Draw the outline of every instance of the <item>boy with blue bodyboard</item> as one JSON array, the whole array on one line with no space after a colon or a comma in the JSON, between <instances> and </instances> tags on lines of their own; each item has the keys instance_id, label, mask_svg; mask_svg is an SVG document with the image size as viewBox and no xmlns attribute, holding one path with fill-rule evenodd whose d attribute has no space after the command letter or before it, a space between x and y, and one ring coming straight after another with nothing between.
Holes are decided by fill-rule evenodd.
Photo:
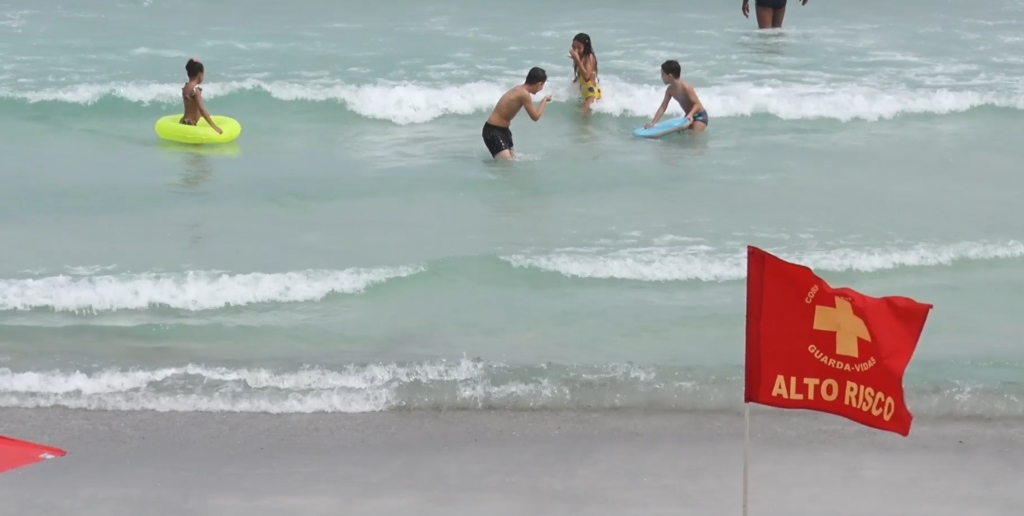
<instances>
[{"instance_id":1,"label":"boy with blue bodyboard","mask_svg":"<svg viewBox=\"0 0 1024 516\"><path fill-rule=\"evenodd\" d=\"M654 133L646 130L642 136L659 137L676 131L689 130L702 133L708 125L708 114L692 86L680 78L681 70L680 64L674 60L667 60L661 66L661 76L663 83L667 85L664 98L659 108L651 122L644 126L648 130L657 125L664 114L671 100L675 99L684 111L687 122L675 124L666 123L665 131Z\"/></svg>"}]
</instances>

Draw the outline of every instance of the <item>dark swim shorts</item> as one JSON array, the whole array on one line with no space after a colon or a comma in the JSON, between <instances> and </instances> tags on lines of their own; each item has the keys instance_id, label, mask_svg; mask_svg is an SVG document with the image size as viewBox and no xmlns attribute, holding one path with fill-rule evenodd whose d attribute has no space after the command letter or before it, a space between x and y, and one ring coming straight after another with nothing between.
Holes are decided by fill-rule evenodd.
<instances>
[{"instance_id":1,"label":"dark swim shorts","mask_svg":"<svg viewBox=\"0 0 1024 516\"><path fill-rule=\"evenodd\" d=\"M709 125L709 119L706 110L702 110L701 112L697 113L693 116L693 122L699 121L704 123L705 125Z\"/></svg>"},{"instance_id":2,"label":"dark swim shorts","mask_svg":"<svg viewBox=\"0 0 1024 516\"><path fill-rule=\"evenodd\" d=\"M486 121L482 130L482 137L485 144L492 157L503 151L512 149L513 145L512 133L508 127L502 127L494 125Z\"/></svg>"},{"instance_id":3,"label":"dark swim shorts","mask_svg":"<svg viewBox=\"0 0 1024 516\"><path fill-rule=\"evenodd\" d=\"M755 7L762 7L774 9L785 9L788 0L755 0Z\"/></svg>"}]
</instances>

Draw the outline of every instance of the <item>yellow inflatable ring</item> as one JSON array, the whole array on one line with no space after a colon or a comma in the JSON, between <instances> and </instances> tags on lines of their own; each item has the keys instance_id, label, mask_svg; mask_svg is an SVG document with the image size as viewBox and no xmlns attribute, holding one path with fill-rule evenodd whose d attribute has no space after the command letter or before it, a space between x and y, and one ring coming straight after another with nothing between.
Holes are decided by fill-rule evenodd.
<instances>
[{"instance_id":1,"label":"yellow inflatable ring","mask_svg":"<svg viewBox=\"0 0 1024 516\"><path fill-rule=\"evenodd\" d=\"M241 126L239 122L229 117L223 116L210 116L221 130L223 134L219 134L209 126L205 119L201 118L195 126L180 124L181 114L164 116L156 121L155 130L158 136L166 140L190 144L202 144L227 143L236 139L241 134Z\"/></svg>"}]
</instances>

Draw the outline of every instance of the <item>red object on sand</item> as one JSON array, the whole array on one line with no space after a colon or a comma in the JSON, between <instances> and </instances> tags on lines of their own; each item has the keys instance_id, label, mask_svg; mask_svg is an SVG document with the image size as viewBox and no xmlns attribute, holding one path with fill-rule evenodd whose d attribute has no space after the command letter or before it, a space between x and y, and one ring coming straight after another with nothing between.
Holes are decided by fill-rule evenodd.
<instances>
[{"instance_id":1,"label":"red object on sand","mask_svg":"<svg viewBox=\"0 0 1024 516\"><path fill-rule=\"evenodd\" d=\"M755 247L748 246L745 401L787 409L807 409L841 416L866 426L908 436L913 418L904 401L903 376L915 350L932 305L901 296L871 297L848 288L831 287L808 267L788 262Z\"/></svg>"},{"instance_id":2,"label":"red object on sand","mask_svg":"<svg viewBox=\"0 0 1024 516\"><path fill-rule=\"evenodd\" d=\"M0 473L20 467L30 465L51 458L62 457L66 455L66 451L53 447L15 439L0 435Z\"/></svg>"}]
</instances>

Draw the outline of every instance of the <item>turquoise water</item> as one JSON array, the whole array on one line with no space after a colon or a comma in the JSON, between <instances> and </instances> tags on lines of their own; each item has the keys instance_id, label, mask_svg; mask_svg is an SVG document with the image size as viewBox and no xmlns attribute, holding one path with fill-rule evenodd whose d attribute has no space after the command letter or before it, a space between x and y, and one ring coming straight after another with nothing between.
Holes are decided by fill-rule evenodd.
<instances>
[{"instance_id":1,"label":"turquoise water","mask_svg":"<svg viewBox=\"0 0 1024 516\"><path fill-rule=\"evenodd\" d=\"M790 8L783 32L763 33L732 4L524 2L513 13L498 4L399 2L341 8L333 2L167 2L155 1L46 6L24 1L0 3L0 138L6 163L0 178L0 406L282 412L385 410L406 407L622 407L721 409L740 404L743 343L745 245L752 244L814 268L829 281L876 295L905 294L935 305L906 381L914 414L1024 415L1024 355L1016 327L1024 278L1024 228L1017 199L1024 186L1018 137L1024 106L1024 4L1011 0L969 5L953 2L815 2ZM194 150L160 142L152 129L157 118L179 111L185 61L194 55L206 64L205 96L211 111L241 120L244 132L234 146ZM538 123L522 115L511 125L521 161L495 165L480 140L480 128L501 92L522 80L530 66L546 67L554 103ZM649 141L629 135L656 111L663 91L657 67L667 58L678 59L711 115L707 133ZM578 115L568 45L579 30L593 36L604 96L590 119Z\"/></svg>"}]
</instances>

